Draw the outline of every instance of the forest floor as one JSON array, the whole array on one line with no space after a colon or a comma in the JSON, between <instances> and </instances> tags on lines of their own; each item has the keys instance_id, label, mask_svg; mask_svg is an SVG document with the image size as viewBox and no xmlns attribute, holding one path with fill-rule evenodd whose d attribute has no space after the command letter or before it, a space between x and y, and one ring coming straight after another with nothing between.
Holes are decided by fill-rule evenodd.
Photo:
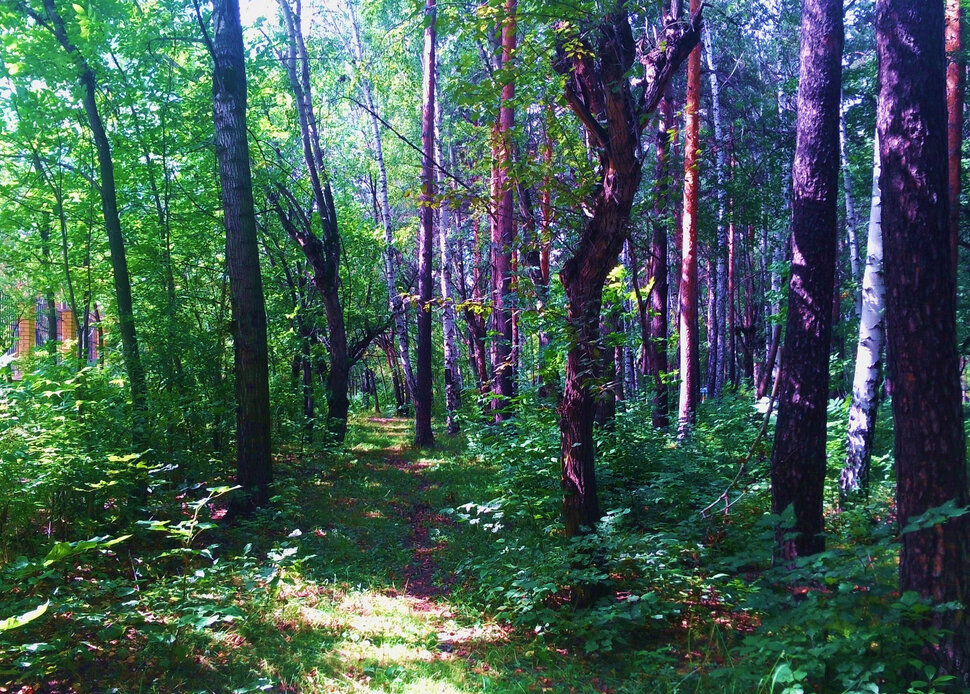
<instances>
[{"instance_id":1,"label":"forest floor","mask_svg":"<svg viewBox=\"0 0 970 694\"><path fill-rule=\"evenodd\" d=\"M565 650L536 644L533 633L518 633L455 596L457 566L474 550L464 545L462 529L440 509L460 503L487 471L482 462L463 454L461 439L444 440L428 452L410 448L412 421L364 416L352 422L347 444L349 456L306 469L284 469L278 526L241 527L229 544L240 544L252 530L263 534L254 544L275 543L276 558L297 547L280 566L281 580L271 595L255 596L251 604L259 606L261 626L228 631L221 646L195 649L199 671L189 680L155 687L186 687L203 682L226 691L455 693L470 692L609 692L621 679L615 670Z\"/></svg>"}]
</instances>

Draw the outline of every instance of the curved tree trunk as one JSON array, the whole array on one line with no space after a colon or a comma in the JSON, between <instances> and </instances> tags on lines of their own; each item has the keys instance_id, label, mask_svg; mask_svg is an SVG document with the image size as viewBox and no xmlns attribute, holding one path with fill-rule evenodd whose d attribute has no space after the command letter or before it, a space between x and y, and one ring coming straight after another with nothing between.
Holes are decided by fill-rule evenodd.
<instances>
[{"instance_id":1,"label":"curved tree trunk","mask_svg":"<svg viewBox=\"0 0 970 694\"><path fill-rule=\"evenodd\" d=\"M794 505L795 537L791 541L779 537L781 557L787 561L824 550L822 506L826 458L826 411L828 394L832 307L836 258L839 157L839 110L843 37L842 0L803 0L801 26L801 62L798 96L796 153L793 168L792 227L791 237L793 255L785 342L781 358L779 406L771 469L772 512L779 514Z\"/></svg>"},{"instance_id":2,"label":"curved tree trunk","mask_svg":"<svg viewBox=\"0 0 970 694\"><path fill-rule=\"evenodd\" d=\"M700 13L693 15L689 23L668 21L661 44L641 60L654 71L654 80L644 85L644 93L639 100L634 98L627 75L634 61L634 45L628 18L621 2L606 16L592 34L599 38L595 46L586 43L586 38L577 33L567 38L583 45L583 50L566 52L561 45L557 47L556 70L567 75L566 100L585 127L590 140L596 148L602 165L601 185L592 203L593 214L582 231L572 256L567 259L560 274L568 302L567 317L570 338L563 400L559 408L560 419L562 479L565 529L568 538L584 533L599 520L594 464L593 422L596 405L595 381L600 369L599 320L604 282L615 265L626 236L633 201L639 187L642 168L639 141L646 114L655 109L670 79L699 39ZM582 604L592 596L584 587L577 587L575 598ZM598 70L590 69L594 54Z\"/></svg>"},{"instance_id":3,"label":"curved tree trunk","mask_svg":"<svg viewBox=\"0 0 970 694\"><path fill-rule=\"evenodd\" d=\"M133 313L130 278L117 200L117 195L111 147L97 103L97 85L94 71L68 36L64 22L55 5L54 0L44 0L44 9L49 22L30 11L38 23L48 26L58 43L77 65L83 90L82 102L95 145L99 165L101 207L107 235L115 290L123 357L132 400L132 444L135 451L142 452L148 447L147 416L147 387L144 368L141 361Z\"/></svg>"}]
</instances>

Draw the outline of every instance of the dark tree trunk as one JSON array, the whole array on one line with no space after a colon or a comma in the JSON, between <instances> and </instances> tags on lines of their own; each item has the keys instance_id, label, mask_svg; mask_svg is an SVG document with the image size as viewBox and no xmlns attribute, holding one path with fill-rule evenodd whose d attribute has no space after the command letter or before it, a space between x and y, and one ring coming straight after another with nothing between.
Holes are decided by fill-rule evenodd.
<instances>
[{"instance_id":1,"label":"dark tree trunk","mask_svg":"<svg viewBox=\"0 0 970 694\"><path fill-rule=\"evenodd\" d=\"M341 283L339 273L341 243L332 192L323 158L316 118L313 108L308 58L301 26L300 3L294 11L287 0L278 0L284 18L288 36L287 52L279 57L286 67L295 100L299 122L304 159L310 176L314 199L321 223L322 237L318 238L312 231L312 224L306 219L287 227L287 231L301 247L314 272L313 282L323 299L329 334L330 367L327 380L328 428L338 441L342 441L346 434L349 405L349 373L352 361L347 341L345 321L339 292Z\"/></svg>"},{"instance_id":2,"label":"dark tree trunk","mask_svg":"<svg viewBox=\"0 0 970 694\"><path fill-rule=\"evenodd\" d=\"M878 0L875 14L880 89L877 116L881 161L882 222L886 292L889 372L892 382L898 517L901 529L929 509L953 500L958 508L968 505L965 440L962 422L959 365L955 329L955 285L947 220L948 194L943 3L918 0ZM903 535L899 567L901 591L914 590L938 603L967 601L969 573L967 569L968 525L964 517ZM965 609L936 612L929 618L936 626L953 631L936 645L936 653L944 670L965 686L970 682L970 663Z\"/></svg>"},{"instance_id":3,"label":"dark tree trunk","mask_svg":"<svg viewBox=\"0 0 970 694\"><path fill-rule=\"evenodd\" d=\"M96 149L99 169L101 207L107 235L115 290L123 357L132 399L132 444L135 451L143 451L148 447L147 416L147 388L144 369L141 361L134 320L130 278L118 206L113 160L109 141L97 103L97 87L95 73L68 36L63 19L57 10L53 0L44 0L44 10L49 21L38 21L49 27L60 45L76 64L80 74L80 83L83 90L83 104ZM30 11L36 20L43 19Z\"/></svg>"},{"instance_id":4,"label":"dark tree trunk","mask_svg":"<svg viewBox=\"0 0 970 694\"><path fill-rule=\"evenodd\" d=\"M648 334L644 339L643 372L653 383L652 423L655 428L666 428L669 424L669 404L668 387L665 380L669 368L668 361L668 231L666 221L670 205L670 186L668 181L670 172L670 130L674 125L673 108L668 91L658 106L660 116L656 138L656 156L654 217L651 224L652 231L649 254L645 266L645 274L652 286L649 296L650 315L647 322Z\"/></svg>"},{"instance_id":5,"label":"dark tree trunk","mask_svg":"<svg viewBox=\"0 0 970 694\"><path fill-rule=\"evenodd\" d=\"M247 88L242 33L237 0L213 0L213 93L216 152L219 166L227 241L227 257L233 318L235 355L235 389L237 405L237 481L248 494L247 504L264 505L269 502L269 486L272 474L266 319L260 269L246 124Z\"/></svg>"},{"instance_id":6,"label":"dark tree trunk","mask_svg":"<svg viewBox=\"0 0 970 694\"><path fill-rule=\"evenodd\" d=\"M434 439L431 423L432 397L432 306L433 272L432 259L435 224L434 202L435 188L434 156L435 114L435 30L436 8L435 0L427 0L425 9L426 21L424 47L424 73L422 127L422 184L420 218L417 245L418 284L417 327L417 365L415 401L415 445L427 447L433 445Z\"/></svg>"},{"instance_id":7,"label":"dark tree trunk","mask_svg":"<svg viewBox=\"0 0 970 694\"><path fill-rule=\"evenodd\" d=\"M779 408L772 458L772 511L780 515L789 505L794 505L795 539L781 542L781 555L787 562L798 556L814 554L824 549L822 506L826 458L826 410L828 395L832 308L838 227L837 216L839 160L839 115L843 29L842 0L803 0L801 26L801 64L799 82L796 149L793 167L792 228L791 236L793 254L785 341L781 358Z\"/></svg>"},{"instance_id":8,"label":"dark tree trunk","mask_svg":"<svg viewBox=\"0 0 970 694\"><path fill-rule=\"evenodd\" d=\"M609 271L614 267L627 233L631 208L640 183L641 167L639 140L646 115L656 108L667 83L699 39L700 14L695 14L688 23L671 21L666 26L662 43L641 59L655 69L654 79L643 86L644 94L635 99L627 76L636 55L627 13L620 2L597 26L563 39L583 44L583 50L566 52L561 45L557 48L556 69L567 75L566 100L587 130L590 142L596 147L601 166L601 184L591 206L594 213L582 231L572 256L567 259L560 274L568 302L567 319L570 338L563 400L559 406L565 531L568 538L589 530L600 518L594 467L593 421L596 407L595 380L600 371L599 321L603 287ZM592 597L585 588L578 586L575 598L582 604Z\"/></svg>"},{"instance_id":9,"label":"dark tree trunk","mask_svg":"<svg viewBox=\"0 0 970 694\"><path fill-rule=\"evenodd\" d=\"M962 50L962 19L961 0L945 0L945 48L947 55L946 84L947 104L947 141L949 200L948 228L950 237L952 269L956 276L959 254L959 233L961 208L960 201L963 127L965 59Z\"/></svg>"}]
</instances>

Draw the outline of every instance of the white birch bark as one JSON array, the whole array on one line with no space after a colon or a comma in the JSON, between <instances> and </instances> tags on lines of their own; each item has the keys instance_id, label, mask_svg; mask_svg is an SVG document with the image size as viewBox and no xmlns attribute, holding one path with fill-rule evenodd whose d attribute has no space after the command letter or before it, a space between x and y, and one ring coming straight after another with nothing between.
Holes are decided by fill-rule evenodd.
<instances>
[{"instance_id":1,"label":"white birch bark","mask_svg":"<svg viewBox=\"0 0 970 694\"><path fill-rule=\"evenodd\" d=\"M726 302L728 298L727 286L726 253L727 241L725 219L725 155L719 87L713 56L714 50L711 33L706 21L702 27L702 41L707 64L712 100L712 115L714 135L715 165L717 199L716 264L716 292L715 296L716 342L716 360L713 384L713 396L720 396L725 380L725 360L727 343L726 332Z\"/></svg>"},{"instance_id":2,"label":"white birch bark","mask_svg":"<svg viewBox=\"0 0 970 694\"><path fill-rule=\"evenodd\" d=\"M840 131L840 153L846 213L846 222L849 246L850 265L853 284L859 280L860 274L860 253L857 233L856 212L852 189L851 178L846 146L846 107L844 97L841 102L839 127ZM856 297L855 308L857 317L861 315L861 293Z\"/></svg>"},{"instance_id":3,"label":"white birch bark","mask_svg":"<svg viewBox=\"0 0 970 694\"><path fill-rule=\"evenodd\" d=\"M875 142L872 196L868 235L867 255L861 294L862 304L858 344L853 386L853 396L849 414L846 461L840 476L840 497L844 500L854 494L867 492L872 444L878 400L878 393L882 378L882 355L885 342L885 289L882 264L881 202L879 184L880 165L878 135Z\"/></svg>"},{"instance_id":4,"label":"white birch bark","mask_svg":"<svg viewBox=\"0 0 970 694\"><path fill-rule=\"evenodd\" d=\"M440 288L442 303L443 348L447 431L450 436L458 433L459 426L455 416L460 407L461 380L455 304L451 294L453 255L452 247L449 238L452 221L450 202L447 198L447 189L441 188L446 195L439 208L438 230L441 266L440 279ZM438 162L443 164L446 160L441 128L443 120L442 100L438 98L436 113L436 129L438 133L436 137Z\"/></svg>"}]
</instances>

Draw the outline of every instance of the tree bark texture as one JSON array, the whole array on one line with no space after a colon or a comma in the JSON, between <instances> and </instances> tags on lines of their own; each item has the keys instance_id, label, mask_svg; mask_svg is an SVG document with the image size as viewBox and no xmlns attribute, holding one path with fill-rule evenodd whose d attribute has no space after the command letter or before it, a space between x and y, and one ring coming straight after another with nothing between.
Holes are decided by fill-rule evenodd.
<instances>
[{"instance_id":1,"label":"tree bark texture","mask_svg":"<svg viewBox=\"0 0 970 694\"><path fill-rule=\"evenodd\" d=\"M861 291L861 315L846 443L847 455L840 477L840 499L843 503L856 494L868 495L871 450L879 401L879 390L882 380L882 363L885 340L885 285L883 275L883 246L881 224L881 202L879 185L880 169L878 132L874 144L872 195L868 231L867 256Z\"/></svg>"},{"instance_id":2,"label":"tree bark texture","mask_svg":"<svg viewBox=\"0 0 970 694\"><path fill-rule=\"evenodd\" d=\"M955 276L957 271L959 255L959 223L961 211L960 201L963 127L965 59L962 53L962 13L960 0L945 0L945 48L947 56L946 81L947 117L947 142L949 197L948 227L950 236L952 267Z\"/></svg>"},{"instance_id":3,"label":"tree bark texture","mask_svg":"<svg viewBox=\"0 0 970 694\"><path fill-rule=\"evenodd\" d=\"M731 302L728 287L726 261L727 247L725 172L726 167L725 142L721 116L720 87L714 61L714 48L709 27L704 27L704 52L706 56L712 100L711 117L713 124L717 205L717 224L714 253L716 260L715 306L716 328L714 332L716 339L713 379L708 385L710 393L715 397L719 397L723 389L727 372L727 304Z\"/></svg>"},{"instance_id":4,"label":"tree bark texture","mask_svg":"<svg viewBox=\"0 0 970 694\"><path fill-rule=\"evenodd\" d=\"M272 474L266 319L260 268L246 123L247 89L242 33L237 0L213 0L213 93L216 151L221 182L233 321L236 327L234 336L237 421L237 481L248 494L250 503L260 505L268 503Z\"/></svg>"},{"instance_id":5,"label":"tree bark texture","mask_svg":"<svg viewBox=\"0 0 970 694\"><path fill-rule=\"evenodd\" d=\"M583 50L566 52L562 45L557 47L556 70L566 75L566 100L583 125L599 156L601 181L591 207L594 212L581 232L573 254L566 260L560 275L567 299L567 322L569 338L564 393L560 408L561 457L565 531L570 538L593 526L600 516L595 483L593 429L596 401L596 379L601 369L599 323L604 281L616 263L627 233L631 208L640 183L642 167L639 142L646 115L655 109L671 77L700 39L700 15L696 12L688 23L668 21L661 44L640 59L652 80L644 85L644 92L635 98L627 76L636 56L628 17L621 2L587 33L571 35L567 40L582 42Z\"/></svg>"},{"instance_id":6,"label":"tree bark texture","mask_svg":"<svg viewBox=\"0 0 970 694\"><path fill-rule=\"evenodd\" d=\"M889 376L892 381L898 516L901 529L927 510L952 500L961 508L968 504L965 439L962 421L959 364L955 331L955 282L947 214L948 190L943 2L913 0L877 0L876 31L880 87L877 116L881 164L882 223L886 293ZM899 567L901 591L914 590L936 602L957 601L967 604L967 563L968 526L964 517L903 535ZM933 614L933 624L953 631L936 646L943 669L968 685L968 636L964 609Z\"/></svg>"},{"instance_id":7,"label":"tree bark texture","mask_svg":"<svg viewBox=\"0 0 970 694\"><path fill-rule=\"evenodd\" d=\"M436 10L436 0L427 0L425 8L426 21L423 58L422 162L420 210L420 223L417 242L418 287L417 326L417 372L415 398L415 444L419 446L432 446L434 441L431 423L432 407L432 314L433 268L432 263L435 216L435 171L434 167L435 133L436 34L435 30Z\"/></svg>"},{"instance_id":8,"label":"tree bark texture","mask_svg":"<svg viewBox=\"0 0 970 694\"><path fill-rule=\"evenodd\" d=\"M439 207L438 230L441 266L440 282L442 305L442 321L446 417L446 426L449 436L459 433L459 424L456 416L461 406L462 381L459 360L458 336L456 323L457 315L452 289L452 272L454 264L453 251L453 243L451 238L453 217L450 200L444 199ZM441 130L442 114L441 103L439 99L437 112L438 126L438 154L440 162L446 161Z\"/></svg>"},{"instance_id":9,"label":"tree bark texture","mask_svg":"<svg viewBox=\"0 0 970 694\"><path fill-rule=\"evenodd\" d=\"M493 129L491 194L493 211L490 230L491 288L492 309L491 318L492 343L490 352L492 373L491 406L496 422L508 418L509 399L513 394L515 373L513 365L512 316L512 252L515 239L513 185L510 175L514 110L513 104L515 85L511 79L502 85L498 118ZM506 69L512 60L516 45L516 22L517 0L506 0L504 15L501 25L500 69Z\"/></svg>"},{"instance_id":10,"label":"tree bark texture","mask_svg":"<svg viewBox=\"0 0 970 694\"><path fill-rule=\"evenodd\" d=\"M700 124L699 115L700 104L701 66L700 61L701 47L699 43L687 60L687 93L685 109L684 194L682 229L682 254L679 297L680 307L679 323L680 389L678 420L678 431L680 436L685 436L694 424L700 395L700 375L699 352L697 236L698 225ZM690 13L696 13L700 6L700 0L690 0Z\"/></svg>"},{"instance_id":11,"label":"tree bark texture","mask_svg":"<svg viewBox=\"0 0 970 694\"><path fill-rule=\"evenodd\" d=\"M792 262L785 344L781 355L779 406L771 469L772 511L779 514L793 504L795 520L794 540L780 540L781 557L788 562L798 556L814 554L824 549L822 505L826 458L826 412L828 393L832 306L836 258L839 157L839 113L843 35L842 0L802 0L800 66L795 160L793 165L792 212Z\"/></svg>"}]
</instances>

